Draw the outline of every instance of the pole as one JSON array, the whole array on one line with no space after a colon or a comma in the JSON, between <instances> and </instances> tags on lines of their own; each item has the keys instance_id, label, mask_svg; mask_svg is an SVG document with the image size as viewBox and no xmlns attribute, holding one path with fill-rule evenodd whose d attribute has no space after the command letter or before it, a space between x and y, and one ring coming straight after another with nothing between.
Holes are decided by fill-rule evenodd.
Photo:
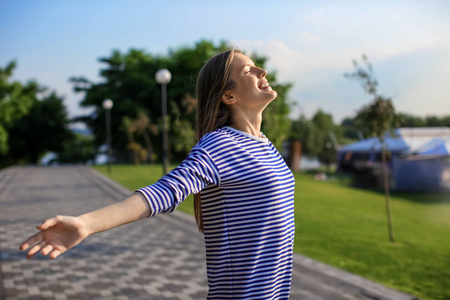
<instances>
[{"instance_id":1,"label":"pole","mask_svg":"<svg viewBox=\"0 0 450 300\"><path fill-rule=\"evenodd\" d=\"M108 174L111 175L111 161L112 157L111 138L111 109L107 109L106 112L106 119L107 137L108 155L107 166Z\"/></svg>"},{"instance_id":2,"label":"pole","mask_svg":"<svg viewBox=\"0 0 450 300\"><path fill-rule=\"evenodd\" d=\"M167 84L162 84L162 115L163 137L163 175L167 174L168 172L168 145L167 126L167 119L166 121L167 115Z\"/></svg>"},{"instance_id":3,"label":"pole","mask_svg":"<svg viewBox=\"0 0 450 300\"><path fill-rule=\"evenodd\" d=\"M385 196L385 207L388 224L388 229L389 239L392 244L394 241L394 234L392 220L390 202L390 198L388 172L386 162L386 146L384 138L383 137L382 144L382 172L384 184Z\"/></svg>"}]
</instances>

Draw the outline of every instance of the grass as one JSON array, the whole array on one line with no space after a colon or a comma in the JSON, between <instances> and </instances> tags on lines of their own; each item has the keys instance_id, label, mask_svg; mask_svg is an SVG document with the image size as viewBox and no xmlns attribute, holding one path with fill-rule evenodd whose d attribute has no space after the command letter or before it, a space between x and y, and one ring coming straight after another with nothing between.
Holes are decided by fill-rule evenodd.
<instances>
[{"instance_id":1,"label":"grass","mask_svg":"<svg viewBox=\"0 0 450 300\"><path fill-rule=\"evenodd\" d=\"M296 181L295 202L296 234L294 251L323 262L340 268L414 295L419 298L441 300L450 299L450 195L399 193L393 194L391 200L395 239L395 243L389 243L384 204L384 194L374 191L363 190L350 187L338 180L322 182L315 182L312 174L300 173L295 174ZM162 174L162 167L158 165L133 166L129 165L114 165L111 178L132 190L154 183ZM192 195L177 208L193 215L192 202ZM106 175L106 166L93 167Z\"/></svg>"}]
</instances>

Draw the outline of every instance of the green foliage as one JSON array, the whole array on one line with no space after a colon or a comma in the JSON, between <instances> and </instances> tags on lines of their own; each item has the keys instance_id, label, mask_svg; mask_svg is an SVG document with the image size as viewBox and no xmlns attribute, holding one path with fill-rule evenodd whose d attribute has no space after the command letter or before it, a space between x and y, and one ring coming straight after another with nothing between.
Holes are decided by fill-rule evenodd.
<instances>
[{"instance_id":1,"label":"green foliage","mask_svg":"<svg viewBox=\"0 0 450 300\"><path fill-rule=\"evenodd\" d=\"M10 78L16 66L16 62L12 61L3 69L0 68L0 154L6 155L9 151L8 139L9 137L9 129L16 120L28 114L36 95L39 90L37 84L34 82L28 82L25 86L18 82L10 82Z\"/></svg>"},{"instance_id":2,"label":"green foliage","mask_svg":"<svg viewBox=\"0 0 450 300\"><path fill-rule=\"evenodd\" d=\"M11 126L10 133L10 138L9 142L11 151L9 155L17 161L22 160L29 163L38 163L40 157L48 151L59 153L63 151L63 144L73 138L71 131L67 127L68 123L66 110L64 106L62 98L60 98L54 93L52 93L41 100L34 99L33 105L28 115L18 120Z\"/></svg>"},{"instance_id":3,"label":"green foliage","mask_svg":"<svg viewBox=\"0 0 450 300\"><path fill-rule=\"evenodd\" d=\"M402 127L425 127L427 126L425 121L422 118L406 114L399 113L399 126Z\"/></svg>"},{"instance_id":4,"label":"green foliage","mask_svg":"<svg viewBox=\"0 0 450 300\"><path fill-rule=\"evenodd\" d=\"M219 52L228 49L226 42L221 42L217 46L210 42L204 40L197 43L192 47L182 47L171 51L165 56L156 56L141 50L133 49L124 54L116 50L108 57L104 57L98 60L104 65L100 71L102 83L93 83L83 77L75 77L71 78L75 91L86 93L80 105L87 107L95 107L94 115L81 118L94 132L96 146L103 144L106 139L105 130L105 114L102 108L103 99L112 99L115 103L111 111L112 119L112 142L114 150L125 160L126 146L128 142L127 132L120 130L123 117L135 118L140 111L149 117L152 125L158 126L159 130L149 135L154 147L154 152L157 156L161 156L161 87L155 82L155 73L162 68L168 68L172 75L172 79L167 88L168 95L169 139L172 160L183 160L194 144L195 109L196 105L195 94L195 85L198 72L208 59ZM265 115L266 119L262 129L279 147L283 138L288 134L289 126L287 96L290 86L277 84L275 74L268 76L273 88L277 90L279 96L269 107ZM265 58L256 56L255 61L259 66L264 67Z\"/></svg>"},{"instance_id":5,"label":"green foliage","mask_svg":"<svg viewBox=\"0 0 450 300\"><path fill-rule=\"evenodd\" d=\"M403 113L399 113L399 126L404 127L441 127L443 126L450 127L450 115L441 117L434 116L420 117L415 116Z\"/></svg>"},{"instance_id":6,"label":"green foliage","mask_svg":"<svg viewBox=\"0 0 450 300\"><path fill-rule=\"evenodd\" d=\"M59 154L57 161L61 163L85 163L91 161L95 159L95 149L93 143L93 137L77 134L75 134L72 139L67 139L62 145L62 150Z\"/></svg>"},{"instance_id":7,"label":"green foliage","mask_svg":"<svg viewBox=\"0 0 450 300\"><path fill-rule=\"evenodd\" d=\"M333 123L331 114L327 114L319 109L312 118L311 120L307 120L305 116L302 115L298 120L292 122L292 128L290 136L290 139L295 140L300 140L302 144L302 153L309 156L316 157L322 162L327 163L334 162L336 159L336 149L330 137L330 133L334 134L338 140L342 140L342 129Z\"/></svg>"},{"instance_id":8,"label":"green foliage","mask_svg":"<svg viewBox=\"0 0 450 300\"><path fill-rule=\"evenodd\" d=\"M150 133L157 133L158 130L156 125L151 124L150 120L143 112L139 112L136 119L131 119L125 115L122 119L122 125L121 129L127 134L128 140L127 148L132 153L133 159L136 164L140 164L142 159L144 161L148 160L151 163L153 159L153 147L152 142L150 138ZM136 140L138 139L143 140L146 147L146 149L139 143Z\"/></svg>"},{"instance_id":9,"label":"green foliage","mask_svg":"<svg viewBox=\"0 0 450 300\"><path fill-rule=\"evenodd\" d=\"M357 137L358 139L358 135L362 134L361 128L358 123L358 120L354 118L349 118L349 117L344 119L341 123L341 127L343 131L343 136L348 139L352 139L356 140Z\"/></svg>"},{"instance_id":10,"label":"green foliage","mask_svg":"<svg viewBox=\"0 0 450 300\"><path fill-rule=\"evenodd\" d=\"M61 98L57 97L55 93L47 94L42 100L38 100L38 95L44 96L46 91L35 82L31 81L24 85L19 82L9 82L16 65L15 62L10 62L5 69L0 69L0 165L6 165L13 164L18 162L37 163L40 157L48 151L53 151L59 154L63 149L63 144L72 138L72 134L67 128L68 121L66 111Z\"/></svg>"},{"instance_id":11,"label":"green foliage","mask_svg":"<svg viewBox=\"0 0 450 300\"><path fill-rule=\"evenodd\" d=\"M173 123L172 131L178 138L176 143L171 142L172 148L177 153L185 153L185 157L195 145L195 132L192 126L192 122L178 118Z\"/></svg>"},{"instance_id":12,"label":"green foliage","mask_svg":"<svg viewBox=\"0 0 450 300\"><path fill-rule=\"evenodd\" d=\"M295 205L296 233L294 251L307 256L397 289L413 294L422 299L437 299L442 300L450 298L450 290L448 281L450 258L447 247L450 243L450 203L447 195L431 194L417 194L401 193L392 195L392 204L399 212L396 216L397 232L397 242L393 244L386 241L383 214L383 195L376 192L352 188L342 184L339 180L320 182L314 180L313 175L298 172L295 176L296 184ZM139 166L123 165L114 165L111 177L132 191L155 182L159 179L162 173L162 165L143 165ZM188 197L177 209L193 215L192 198ZM96 169L107 175L106 166L95 166Z\"/></svg>"},{"instance_id":13,"label":"green foliage","mask_svg":"<svg viewBox=\"0 0 450 300\"><path fill-rule=\"evenodd\" d=\"M372 103L363 107L363 108L359 110L356 117L367 131L371 135L383 139L385 133L398 124L398 117L396 113L393 105L391 99L382 97L377 95Z\"/></svg>"}]
</instances>

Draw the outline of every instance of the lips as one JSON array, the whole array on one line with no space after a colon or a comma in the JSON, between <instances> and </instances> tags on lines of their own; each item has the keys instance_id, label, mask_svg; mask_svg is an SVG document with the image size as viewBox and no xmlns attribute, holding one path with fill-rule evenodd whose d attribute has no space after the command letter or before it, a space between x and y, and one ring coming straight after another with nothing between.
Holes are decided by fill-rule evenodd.
<instances>
[{"instance_id":1,"label":"lips","mask_svg":"<svg viewBox=\"0 0 450 300\"><path fill-rule=\"evenodd\" d=\"M259 87L260 89L264 89L270 87L270 86L267 80L263 80L260 84Z\"/></svg>"}]
</instances>

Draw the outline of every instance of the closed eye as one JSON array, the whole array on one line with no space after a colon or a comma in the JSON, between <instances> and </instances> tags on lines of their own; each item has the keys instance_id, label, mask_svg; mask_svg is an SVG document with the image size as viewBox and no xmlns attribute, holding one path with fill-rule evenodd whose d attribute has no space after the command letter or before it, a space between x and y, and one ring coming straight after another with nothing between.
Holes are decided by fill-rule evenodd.
<instances>
[{"instance_id":1,"label":"closed eye","mask_svg":"<svg viewBox=\"0 0 450 300\"><path fill-rule=\"evenodd\" d=\"M243 73L248 74L252 72L252 68L250 67Z\"/></svg>"},{"instance_id":2,"label":"closed eye","mask_svg":"<svg viewBox=\"0 0 450 300\"><path fill-rule=\"evenodd\" d=\"M248 74L252 72L252 70L255 66L252 64L247 64L243 66L242 69L244 70L244 74Z\"/></svg>"}]
</instances>

